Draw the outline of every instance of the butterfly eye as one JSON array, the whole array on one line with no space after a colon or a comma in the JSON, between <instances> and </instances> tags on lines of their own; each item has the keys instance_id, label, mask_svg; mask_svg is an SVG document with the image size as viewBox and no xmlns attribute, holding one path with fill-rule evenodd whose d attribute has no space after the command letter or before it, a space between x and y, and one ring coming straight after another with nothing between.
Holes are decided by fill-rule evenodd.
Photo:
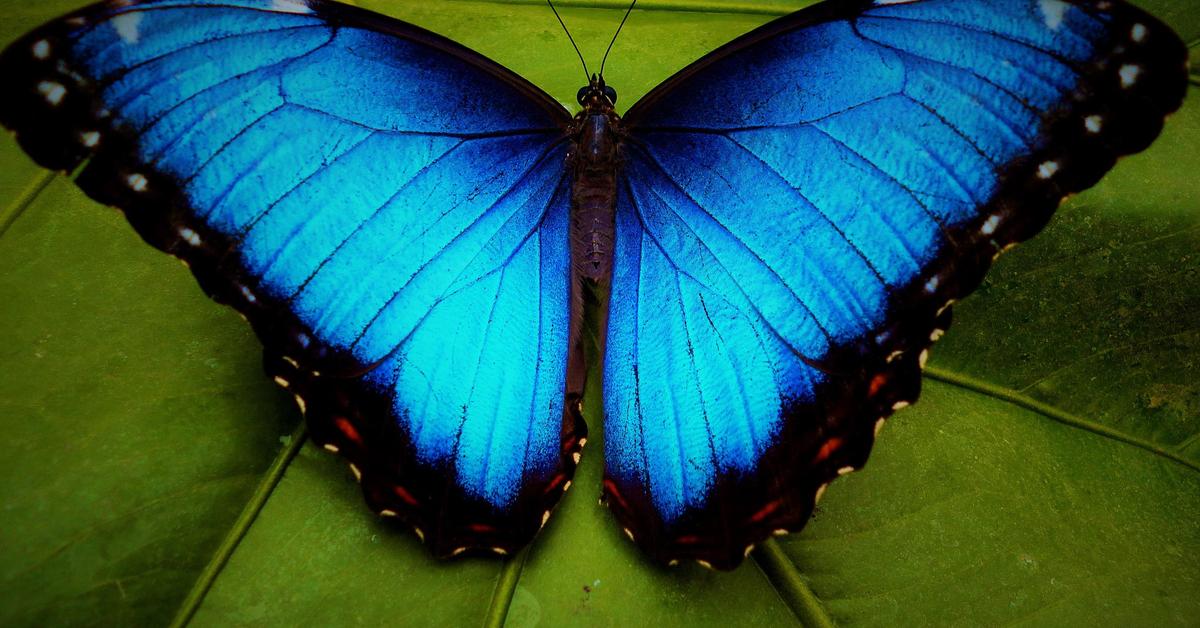
<instances>
[{"instance_id":1,"label":"butterfly eye","mask_svg":"<svg viewBox=\"0 0 1200 628\"><path fill-rule=\"evenodd\" d=\"M616 90L610 87L606 86L602 89L604 89L604 93L610 102L615 105L617 101L617 95Z\"/></svg>"},{"instance_id":2,"label":"butterfly eye","mask_svg":"<svg viewBox=\"0 0 1200 628\"><path fill-rule=\"evenodd\" d=\"M584 105L587 96L591 86L585 86L578 91L577 96L577 100L580 105Z\"/></svg>"}]
</instances>

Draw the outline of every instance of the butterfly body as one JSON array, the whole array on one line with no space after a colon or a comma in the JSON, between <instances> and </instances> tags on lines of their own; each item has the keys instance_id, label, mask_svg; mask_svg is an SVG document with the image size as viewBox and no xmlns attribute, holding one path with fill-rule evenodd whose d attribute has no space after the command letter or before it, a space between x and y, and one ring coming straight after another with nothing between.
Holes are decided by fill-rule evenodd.
<instances>
[{"instance_id":1,"label":"butterfly body","mask_svg":"<svg viewBox=\"0 0 1200 628\"><path fill-rule=\"evenodd\" d=\"M575 116L568 134L574 143L567 156L567 166L573 177L571 213L572 233L571 245L575 270L582 278L597 284L605 284L611 275L613 245L615 241L615 220L618 172L620 167L621 138L620 119L614 109L615 91L605 86L602 78L593 77L591 84L580 91L579 100L584 109Z\"/></svg>"},{"instance_id":2,"label":"butterfly body","mask_svg":"<svg viewBox=\"0 0 1200 628\"><path fill-rule=\"evenodd\" d=\"M315 442L347 458L373 511L406 522L441 557L476 550L510 553L530 542L569 486L588 431L579 409L586 366L582 353L583 285L589 281L611 291L600 324L606 468L603 493L624 532L659 563L694 560L729 570L765 537L802 528L828 481L863 466L885 417L916 399L927 350L948 325L951 304L974 290L996 254L1040 230L1063 197L1093 185L1120 157L1148 147L1187 90L1186 48L1168 26L1121 0L828 0L769 24L695 62L618 117L615 92L597 76L577 97L583 110L574 117L553 98L491 60L416 26L327 0L113 0L51 22L12 44L0 58L0 76L15 94L0 101L0 120L39 164L62 171L84 166L75 181L90 197L121 208L147 242L186 261L207 293L245 315L265 344L267 374L297 398Z\"/></svg>"}]
</instances>

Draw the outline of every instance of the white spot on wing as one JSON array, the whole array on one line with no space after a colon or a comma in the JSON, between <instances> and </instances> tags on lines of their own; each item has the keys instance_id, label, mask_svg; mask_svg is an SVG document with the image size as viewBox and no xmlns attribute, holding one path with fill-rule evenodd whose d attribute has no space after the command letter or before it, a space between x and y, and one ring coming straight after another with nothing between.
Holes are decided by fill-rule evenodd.
<instances>
[{"instance_id":1,"label":"white spot on wing","mask_svg":"<svg viewBox=\"0 0 1200 628\"><path fill-rule=\"evenodd\" d=\"M98 144L100 139L100 133L95 131L80 133L80 141L85 147L92 148Z\"/></svg>"},{"instance_id":2,"label":"white spot on wing","mask_svg":"<svg viewBox=\"0 0 1200 628\"><path fill-rule=\"evenodd\" d=\"M35 58L42 60L46 59L49 57L51 50L48 40L42 39L33 44L32 48L32 52Z\"/></svg>"},{"instance_id":3,"label":"white spot on wing","mask_svg":"<svg viewBox=\"0 0 1200 628\"><path fill-rule=\"evenodd\" d=\"M133 191L142 192L146 190L148 186L148 182L145 176L138 173L127 176L126 181L127 183Z\"/></svg>"},{"instance_id":4,"label":"white spot on wing","mask_svg":"<svg viewBox=\"0 0 1200 628\"><path fill-rule=\"evenodd\" d=\"M302 0L272 0L271 9L275 11L300 14L312 14L312 9Z\"/></svg>"},{"instance_id":5,"label":"white spot on wing","mask_svg":"<svg viewBox=\"0 0 1200 628\"><path fill-rule=\"evenodd\" d=\"M1121 80L1121 84L1123 88L1129 88L1135 84L1142 71L1140 66L1130 64L1126 64L1120 68L1119 72Z\"/></svg>"},{"instance_id":6,"label":"white spot on wing","mask_svg":"<svg viewBox=\"0 0 1200 628\"><path fill-rule=\"evenodd\" d=\"M1043 19L1046 26L1053 31L1057 31L1062 25L1067 11L1071 6L1062 0L1039 0L1039 8L1043 15Z\"/></svg>"},{"instance_id":7,"label":"white spot on wing","mask_svg":"<svg viewBox=\"0 0 1200 628\"><path fill-rule=\"evenodd\" d=\"M42 81L37 86L38 92L42 94L51 105L56 105L60 104L66 93L66 88L60 83L49 81Z\"/></svg>"},{"instance_id":8,"label":"white spot on wing","mask_svg":"<svg viewBox=\"0 0 1200 628\"><path fill-rule=\"evenodd\" d=\"M1132 26L1131 37L1134 42L1140 43L1145 40L1147 33L1147 28L1144 24L1138 23Z\"/></svg>"},{"instance_id":9,"label":"white spot on wing","mask_svg":"<svg viewBox=\"0 0 1200 628\"><path fill-rule=\"evenodd\" d=\"M940 282L938 277L934 276L925 284L924 288L925 292L931 294L935 293L937 289Z\"/></svg>"},{"instance_id":10,"label":"white spot on wing","mask_svg":"<svg viewBox=\"0 0 1200 628\"><path fill-rule=\"evenodd\" d=\"M1085 120L1085 127L1090 133L1095 134L1099 133L1102 129L1103 118L1099 115L1090 115Z\"/></svg>"},{"instance_id":11,"label":"white spot on wing","mask_svg":"<svg viewBox=\"0 0 1200 628\"><path fill-rule=\"evenodd\" d=\"M1039 166L1038 173L1040 179L1047 180L1054 176L1060 170L1060 165L1055 161L1047 161Z\"/></svg>"},{"instance_id":12,"label":"white spot on wing","mask_svg":"<svg viewBox=\"0 0 1200 628\"><path fill-rule=\"evenodd\" d=\"M119 15L110 20L110 23L124 42L128 44L137 44L140 40L140 26L143 16L141 12L134 11Z\"/></svg>"},{"instance_id":13,"label":"white spot on wing","mask_svg":"<svg viewBox=\"0 0 1200 628\"><path fill-rule=\"evenodd\" d=\"M181 238L193 246L197 246L201 244L201 239L195 231L187 227L181 227L178 232Z\"/></svg>"},{"instance_id":14,"label":"white spot on wing","mask_svg":"<svg viewBox=\"0 0 1200 628\"><path fill-rule=\"evenodd\" d=\"M982 224L980 231L983 235L990 235L994 233L1000 221L999 215L993 214Z\"/></svg>"}]
</instances>

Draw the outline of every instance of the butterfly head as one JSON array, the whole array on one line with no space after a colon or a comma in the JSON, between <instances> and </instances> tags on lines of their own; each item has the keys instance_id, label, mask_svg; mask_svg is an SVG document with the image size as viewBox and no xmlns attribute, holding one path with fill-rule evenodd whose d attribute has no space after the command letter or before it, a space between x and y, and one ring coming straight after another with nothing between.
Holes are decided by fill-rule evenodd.
<instances>
[{"instance_id":1,"label":"butterfly head","mask_svg":"<svg viewBox=\"0 0 1200 628\"><path fill-rule=\"evenodd\" d=\"M577 95L578 102L586 110L605 110L614 108L617 98L617 93L613 88L606 85L602 76L593 74L588 85L580 89Z\"/></svg>"}]
</instances>

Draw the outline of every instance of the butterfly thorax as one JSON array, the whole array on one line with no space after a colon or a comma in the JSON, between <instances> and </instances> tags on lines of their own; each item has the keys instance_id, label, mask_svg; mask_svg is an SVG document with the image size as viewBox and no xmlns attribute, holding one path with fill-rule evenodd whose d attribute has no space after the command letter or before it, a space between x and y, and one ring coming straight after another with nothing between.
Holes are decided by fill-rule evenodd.
<instances>
[{"instance_id":1,"label":"butterfly thorax","mask_svg":"<svg viewBox=\"0 0 1200 628\"><path fill-rule=\"evenodd\" d=\"M585 107L575 118L571 127L572 146L567 158L572 175L571 228L572 262L576 272L581 276L599 284L605 284L610 276L615 227L616 176L620 161L620 119L614 110L615 92L605 86L602 79L594 77L590 85L580 91L579 101Z\"/></svg>"}]
</instances>

